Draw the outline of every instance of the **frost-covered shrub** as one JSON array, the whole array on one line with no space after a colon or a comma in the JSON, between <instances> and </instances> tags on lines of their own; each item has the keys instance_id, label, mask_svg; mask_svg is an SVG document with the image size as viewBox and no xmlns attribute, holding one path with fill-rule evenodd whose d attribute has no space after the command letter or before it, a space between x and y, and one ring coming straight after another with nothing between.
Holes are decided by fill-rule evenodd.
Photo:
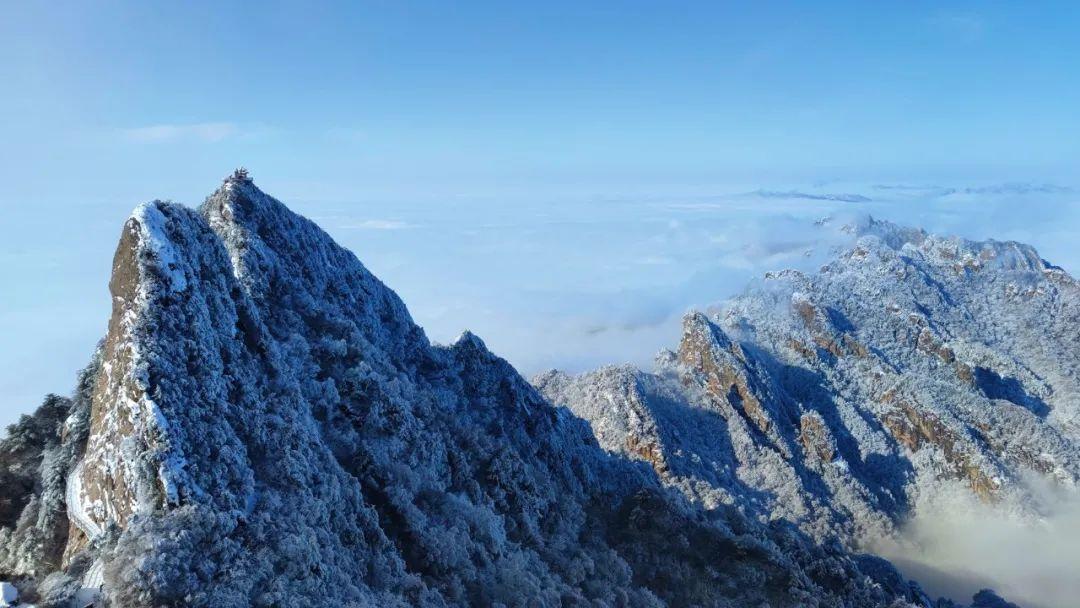
<instances>
[{"instance_id":1,"label":"frost-covered shrub","mask_svg":"<svg viewBox=\"0 0 1080 608\"><path fill-rule=\"evenodd\" d=\"M1080 285L1064 271L1043 261L1032 248L1018 243L965 241L870 220L851 226L854 245L812 275L789 270L770 274L710 314L687 314L678 350L661 354L652 373L628 367L609 367L578 376L551 371L534 379L544 396L589 421L603 448L646 463L670 486L704 506L734 505L759 520L786 519L820 542L836 537L850 546L891 535L916 511L957 487L1009 515L1038 519L1042 483L1075 489L1080 479ZM1029 485L1032 473L1045 479Z\"/></svg>"},{"instance_id":2,"label":"frost-covered shrub","mask_svg":"<svg viewBox=\"0 0 1080 608\"><path fill-rule=\"evenodd\" d=\"M105 598L114 606L563 606L888 605L894 597L861 572L842 548L816 545L791 527L764 525L720 504L707 510L664 488L655 470L603 451L582 421L551 405L511 367L468 332L449 347L432 346L396 296L318 228L255 188L245 174L236 174L197 211L158 201L140 207L125 227L114 267L115 313L92 382L80 383L59 449L49 486L66 477L74 501L66 507L73 526L62 568L81 586L95 588L99 571ZM55 489L43 494L35 513L56 512ZM72 583L53 577L58 596Z\"/></svg>"}]
</instances>

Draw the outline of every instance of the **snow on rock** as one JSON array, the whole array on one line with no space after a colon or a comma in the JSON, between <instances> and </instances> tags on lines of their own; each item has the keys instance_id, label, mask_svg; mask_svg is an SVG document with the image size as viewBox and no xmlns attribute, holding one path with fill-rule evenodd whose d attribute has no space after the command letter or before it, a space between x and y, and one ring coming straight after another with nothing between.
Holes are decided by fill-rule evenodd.
<instances>
[{"instance_id":1,"label":"snow on rock","mask_svg":"<svg viewBox=\"0 0 1080 608\"><path fill-rule=\"evenodd\" d=\"M626 415L595 426L605 445L615 440L633 459L603 451L586 422L551 403L471 333L447 347L432 345L395 294L320 229L256 188L245 172L237 172L197 210L158 201L139 207L124 226L114 260L108 333L71 399L51 398L0 442L0 476L22 489L0 501L0 574L28 582L27 600L57 605L87 599L113 606L745 606L923 606L923 594L886 563L817 542L778 517L757 517L791 495L783 517L843 520L823 499L798 493L812 466L787 464L809 441L821 461L833 454L857 466L865 462L844 435L835 433L836 410L809 417L759 359L704 318L693 318L693 337L662 376L613 367L592 395ZM663 484L678 474L700 494L717 488L704 509ZM853 483L850 492L869 502L881 501L872 488ZM739 429L730 442L706 440L724 425ZM682 382L675 372L694 360L703 366ZM708 450L671 449L687 438ZM574 384L568 377L551 376L551 386ZM700 480L684 472L708 471Z\"/></svg>"},{"instance_id":2,"label":"snow on rock","mask_svg":"<svg viewBox=\"0 0 1080 608\"><path fill-rule=\"evenodd\" d=\"M83 468L81 460L74 468L69 476L65 498L68 509L68 516L74 525L91 540L100 536L103 532L102 526L89 515L91 506L86 503L84 494L82 490L82 480Z\"/></svg>"},{"instance_id":3,"label":"snow on rock","mask_svg":"<svg viewBox=\"0 0 1080 608\"><path fill-rule=\"evenodd\" d=\"M533 380L545 397L590 421L602 446L611 451L648 462L665 483L702 505L730 504L761 520L790 520L815 539L837 538L849 544L894 532L897 525L944 486L961 486L984 502L1018 515L1039 516L1039 496L1026 481L1032 473L1074 489L1080 476L1080 291L1074 278L1046 262L1029 246L1008 242L973 242L869 220L850 227L858 237L854 246L812 275L791 271L773 272L712 314L692 313L686 316L678 352L660 353L654 372L607 368L574 377L552 371Z\"/></svg>"}]
</instances>

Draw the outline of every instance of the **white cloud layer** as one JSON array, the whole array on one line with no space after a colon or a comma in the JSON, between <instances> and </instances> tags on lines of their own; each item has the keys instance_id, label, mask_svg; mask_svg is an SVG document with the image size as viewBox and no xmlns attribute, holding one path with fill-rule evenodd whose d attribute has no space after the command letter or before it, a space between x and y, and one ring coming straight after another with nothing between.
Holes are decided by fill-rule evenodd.
<instances>
[{"instance_id":1,"label":"white cloud layer","mask_svg":"<svg viewBox=\"0 0 1080 608\"><path fill-rule=\"evenodd\" d=\"M966 601L981 588L992 588L1005 598L1028 608L1074 608L1080 595L1080 576L1076 575L1080 561L1080 495L1054 490L1035 480L1030 481L1039 486L1040 515L1035 517L980 503L972 498L969 492L943 492L917 507L916 515L904 528L905 542L881 544L873 548L898 565L907 577L915 579L933 596L946 596L958 601Z\"/></svg>"},{"instance_id":2,"label":"white cloud layer","mask_svg":"<svg viewBox=\"0 0 1080 608\"><path fill-rule=\"evenodd\" d=\"M630 362L648 367L659 348L676 345L681 315L691 308L703 308L733 295L767 271L792 268L813 272L851 237L838 226L859 213L960 236L1020 240L1035 245L1045 258L1075 273L1080 267L1080 256L1073 245L1080 207L1080 195L1068 188L1040 183L957 183L903 184L825 182L815 185L781 183L732 186L727 192L653 193L602 199L568 195L409 203L315 204L304 210L361 258L377 275L401 294L415 317L434 340L451 341L466 327L483 336L488 345L529 375L552 366L579 372L602 364ZM823 216L835 217L828 225L814 225Z\"/></svg>"},{"instance_id":3,"label":"white cloud layer","mask_svg":"<svg viewBox=\"0 0 1080 608\"><path fill-rule=\"evenodd\" d=\"M399 220L389 219L368 219L354 222L348 222L340 225L340 228L345 229L378 230L398 230L407 229L415 227L413 224Z\"/></svg>"},{"instance_id":4,"label":"white cloud layer","mask_svg":"<svg viewBox=\"0 0 1080 608\"><path fill-rule=\"evenodd\" d=\"M319 200L318 187L304 187L307 198L284 195L285 202L323 227L405 300L414 318L433 340L448 342L468 327L528 376L553 367L579 372L613 362L649 366L658 349L678 345L680 317L690 308L703 308L732 296L765 272L789 267L814 272L849 236L836 229L845 217L863 213L948 234L1024 241L1037 247L1043 257L1075 274L1080 270L1080 250L1074 245L1080 220L1080 192L1042 182L978 183L938 181L927 182L744 183L604 195L566 191L519 192L433 198L372 195L358 201ZM30 205L10 209L12 225L34 227L9 236L0 247L0 256L13 261L2 266L4 284L21 286L0 303L0 319L13 314L34 321L10 325L10 343L43 343L42 336L55 336L50 357L28 358L21 349L9 349L0 371L0 425L33 408L43 393L69 391L71 371L87 358L108 314L108 274L118 228L129 208L107 213L79 205L58 216L43 215ZM221 137L236 127L179 130L160 126L140 133L142 138ZM79 303L63 328L38 310L67 301ZM829 214L835 220L821 227L814 222ZM263 184L271 194L281 194L275 184ZM249 136L249 125L235 137Z\"/></svg>"}]
</instances>

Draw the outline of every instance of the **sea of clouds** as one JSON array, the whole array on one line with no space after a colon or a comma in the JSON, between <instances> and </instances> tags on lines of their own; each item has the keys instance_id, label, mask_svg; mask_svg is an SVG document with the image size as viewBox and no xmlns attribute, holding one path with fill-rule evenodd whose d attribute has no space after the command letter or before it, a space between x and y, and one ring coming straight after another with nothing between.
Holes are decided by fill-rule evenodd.
<instances>
[{"instance_id":1,"label":"sea of clouds","mask_svg":"<svg viewBox=\"0 0 1080 608\"><path fill-rule=\"evenodd\" d=\"M1080 496L1075 491L1053 486L1035 476L1027 480L1037 504L1021 509L1011 509L1004 505L986 505L961 488L943 491L919 500L913 518L904 526L902 539L872 542L869 549L893 561L907 577L917 580L933 597L945 596L962 603L982 588L993 588L1002 596L1027 608L1074 608L1080 595L1080 579L1077 575L1080 560Z\"/></svg>"},{"instance_id":2,"label":"sea of clouds","mask_svg":"<svg viewBox=\"0 0 1080 608\"><path fill-rule=\"evenodd\" d=\"M1043 257L1073 272L1080 270L1080 251L1072 245L1080 222L1080 190L1045 183L933 184L825 182L811 185L760 185L621 196L582 195L520 196L512 200L466 198L441 204L397 204L361 210L349 204L328 204L306 210L400 294L433 340L448 341L468 327L528 375L553 367L578 371L609 363L649 364L659 349L677 344L679 320L688 309L709 307L739 292L750 281L768 271L791 268L812 272L852 238L841 226L865 215L975 239L1019 240L1035 245Z\"/></svg>"},{"instance_id":3,"label":"sea of clouds","mask_svg":"<svg viewBox=\"0 0 1080 608\"><path fill-rule=\"evenodd\" d=\"M852 238L839 227L865 214L962 237L1025 241L1037 247L1044 258L1074 273L1080 271L1080 251L1073 245L1080 225L1080 191L1066 185L1039 183L923 183L823 181L811 184L759 183L726 186L654 187L625 194L614 188L522 190L482 194L366 195L357 200L320 200L316 191L298 196L269 191L321 225L402 296L413 315L434 341L447 342L469 328L528 376L553 367L577 372L612 362L649 366L658 350L677 344L682 314L721 302L767 271L790 268L812 271ZM106 326L110 305L107 288L111 257L125 216L138 201L68 206L62 214L39 214L31 206L11 209L9 226L17 227L0 246L0 279L9 289L0 306L8 347L0 350L0 425L35 407L45 392L67 392Z\"/></svg>"},{"instance_id":4,"label":"sea of clouds","mask_svg":"<svg viewBox=\"0 0 1080 608\"><path fill-rule=\"evenodd\" d=\"M717 305L766 272L790 267L812 272L853 239L843 226L867 216L975 239L1017 240L1034 245L1047 260L1076 275L1080 270L1080 250L1074 244L1080 228L1080 191L1066 185L1039 183L872 183L822 182L814 184L753 184L721 188L706 187L621 195L546 192L446 197L372 197L359 201L326 201L284 196L285 202L321 225L402 296L414 317L434 341L449 342L468 327L528 376L551 367L577 372L610 363L630 362L647 368L658 350L678 344L680 319L687 310ZM107 291L111 257L124 217L132 205L78 205L59 215L36 214L32 208L12 209L11 226L20 226L0 248L0 281L9 288L0 303L6 346L0 350L0 425L34 409L46 392L67 393L105 328L111 303ZM988 584L1030 607L1071 607L1080 595L1080 544L1080 499L1045 489L1037 518L992 511L959 495L942 495L919 506L902 542L876 547L934 593L964 600Z\"/></svg>"}]
</instances>

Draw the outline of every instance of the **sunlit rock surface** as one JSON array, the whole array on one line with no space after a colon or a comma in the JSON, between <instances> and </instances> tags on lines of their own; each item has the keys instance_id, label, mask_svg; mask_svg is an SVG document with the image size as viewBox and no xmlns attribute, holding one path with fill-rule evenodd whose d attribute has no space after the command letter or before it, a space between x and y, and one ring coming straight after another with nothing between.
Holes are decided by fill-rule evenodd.
<instances>
[{"instance_id":1,"label":"sunlit rock surface","mask_svg":"<svg viewBox=\"0 0 1080 608\"><path fill-rule=\"evenodd\" d=\"M820 542L785 521L759 522L773 485L790 486L792 520L843 521L820 493L803 493L802 484L824 466L860 500L879 506L883 487L846 474L831 458L845 458L858 471L849 437L834 435L841 406L817 415L789 399L785 383L767 373L773 363L743 349L704 317L690 319L691 338L666 366L686 372L683 380L616 369L601 395L624 415L596 428L603 445L615 441L629 458L602 450L586 422L551 403L469 332L450 346L431 345L397 296L321 230L257 189L244 172L237 172L197 210L159 201L140 206L124 226L114 262L109 330L70 398L50 397L1 441L0 576L16 584L24 601L50 606L93 603L112 606L887 606L928 605L925 596L884 561ZM682 412L687 391L725 411L719 419L742 439L710 442L714 412L701 408ZM675 475L722 493L705 508L665 485ZM744 457L778 473L772 478L748 478L739 471ZM709 453L673 452L677 438L693 433ZM952 349L975 370L985 366L957 345ZM813 450L817 462L802 464L804 448ZM1002 369L1002 392L1016 375ZM972 470L994 472L972 456ZM578 414L599 421L584 405ZM715 471L699 479L687 472Z\"/></svg>"},{"instance_id":2,"label":"sunlit rock surface","mask_svg":"<svg viewBox=\"0 0 1080 608\"><path fill-rule=\"evenodd\" d=\"M897 526L946 487L961 488L981 501L1018 516L1038 517L1041 504L1029 481L1035 477L1063 489L1075 489L1080 470L1080 298L1076 281L1061 269L1041 259L1032 247L1012 242L978 242L935 236L872 219L848 227L857 237L856 244L812 275L791 271L770 273L740 296L710 312L687 314L678 351L660 353L653 371L609 367L575 377L552 371L533 381L547 398L590 421L603 448L650 464L664 483L706 507L729 503L759 521L786 519L817 540L835 538L849 546L896 533Z\"/></svg>"}]
</instances>

